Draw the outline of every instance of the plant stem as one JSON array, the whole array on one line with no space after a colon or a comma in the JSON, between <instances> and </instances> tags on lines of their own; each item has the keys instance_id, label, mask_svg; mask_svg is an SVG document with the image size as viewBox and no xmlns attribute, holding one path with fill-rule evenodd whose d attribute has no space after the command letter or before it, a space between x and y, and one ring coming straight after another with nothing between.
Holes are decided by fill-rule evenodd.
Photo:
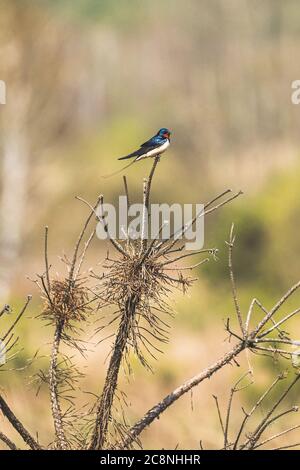
<instances>
[{"instance_id":1,"label":"plant stem","mask_svg":"<svg viewBox=\"0 0 300 470\"><path fill-rule=\"evenodd\" d=\"M36 441L29 433L24 427L23 425L15 415L7 404L2 396L0 396L0 409L5 417L6 417L14 428L19 434L23 439L26 444L33 450L41 450L41 447Z\"/></svg>"},{"instance_id":2,"label":"plant stem","mask_svg":"<svg viewBox=\"0 0 300 470\"><path fill-rule=\"evenodd\" d=\"M97 408L97 412L95 426L90 446L90 449L95 449L99 450L103 448L105 444L109 421L110 421L113 402L116 390L121 363L124 355L128 339L130 335L132 324L132 319L134 316L138 302L138 298L135 294L131 294L128 298L125 304L114 345L113 350L108 369L102 394Z\"/></svg>"},{"instance_id":3,"label":"plant stem","mask_svg":"<svg viewBox=\"0 0 300 470\"><path fill-rule=\"evenodd\" d=\"M59 448L64 450L68 448L67 442L63 427L61 407L59 401L58 383L57 376L57 360L62 333L64 325L64 321L58 321L56 325L52 348L51 359L49 373L49 383L51 402L52 412L54 423L55 432L57 439L57 443Z\"/></svg>"},{"instance_id":4,"label":"plant stem","mask_svg":"<svg viewBox=\"0 0 300 470\"><path fill-rule=\"evenodd\" d=\"M136 423L130 430L127 437L122 444L120 442L118 448L125 449L129 447L147 426L148 426L166 410L170 406L183 395L202 382L206 379L210 378L217 371L227 364L228 364L246 348L245 343L241 340L233 349L227 353L220 359L211 366L192 378L188 380L165 397L161 402L157 404L148 411L141 420Z\"/></svg>"}]
</instances>

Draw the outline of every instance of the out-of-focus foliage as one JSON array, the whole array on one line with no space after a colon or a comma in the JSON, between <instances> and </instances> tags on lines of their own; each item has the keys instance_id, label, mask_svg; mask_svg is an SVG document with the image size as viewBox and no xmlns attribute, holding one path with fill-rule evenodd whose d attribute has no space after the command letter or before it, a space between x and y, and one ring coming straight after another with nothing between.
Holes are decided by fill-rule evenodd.
<instances>
[{"instance_id":1,"label":"out-of-focus foliage","mask_svg":"<svg viewBox=\"0 0 300 470\"><path fill-rule=\"evenodd\" d=\"M214 280L218 278L223 283L227 270L226 247L223 240L233 220L235 224L237 233L236 242L236 258L235 262L238 278L242 284L261 285L275 294L280 289L284 289L288 287L290 279L297 279L299 270L297 254L300 250L299 231L299 216L300 212L299 191L299 167L295 166L293 173L284 173L272 178L263 191L250 197L245 195L248 201L242 200L229 211L224 211L210 228L211 234L210 239L215 239L216 245L220 247L220 262L209 266L208 271L209 277Z\"/></svg>"}]
</instances>

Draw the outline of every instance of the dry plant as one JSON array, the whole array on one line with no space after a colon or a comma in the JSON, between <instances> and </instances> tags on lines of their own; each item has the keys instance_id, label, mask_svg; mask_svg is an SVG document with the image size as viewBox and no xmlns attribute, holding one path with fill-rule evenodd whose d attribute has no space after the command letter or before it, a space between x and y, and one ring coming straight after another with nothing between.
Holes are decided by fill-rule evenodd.
<instances>
[{"instance_id":1,"label":"dry plant","mask_svg":"<svg viewBox=\"0 0 300 470\"><path fill-rule=\"evenodd\" d=\"M7 371L7 367L10 361L14 359L20 351L16 350L19 340L19 336L16 335L16 329L17 325L23 316L32 297L28 296L24 305L18 314L11 322L7 329L1 328L0 333L1 336L0 341L0 372ZM15 429L21 435L23 439L31 448L35 448L35 441L27 431L19 420L15 415L6 402L0 387L0 409ZM12 440L0 431L0 439L10 450L17 450L17 447ZM0 309L0 326L4 315L12 315L13 313L10 306L7 304ZM17 369L11 367L8 371L13 371Z\"/></svg>"},{"instance_id":2,"label":"dry plant","mask_svg":"<svg viewBox=\"0 0 300 470\"><path fill-rule=\"evenodd\" d=\"M218 398L217 396L213 396L216 404L219 420L224 439L224 445L222 450L254 450L258 449L282 436L300 428L300 424L293 425L280 432L275 433L268 437L265 437L265 433L269 431L274 423L284 417L291 413L298 412L298 405L291 406L279 412L278 409L285 399L290 391L297 383L300 377L299 373L295 377L279 396L271 401L271 408L267 411L262 410L262 406L280 381L287 379L288 373L283 373L279 374L266 390L261 394L249 411L247 411L242 407L243 418L237 431L230 432L230 422L232 415L232 407L235 394L251 386L253 381L243 384L245 378L251 376L252 371L248 371L238 379L230 391L228 403L225 415L225 419L222 418ZM291 448L299 446L299 442L275 447L271 450L279 450ZM258 411L260 411L260 418L257 424L253 423L254 429L250 428L252 418L256 416ZM230 439L229 434L233 434L234 438Z\"/></svg>"},{"instance_id":3,"label":"dry plant","mask_svg":"<svg viewBox=\"0 0 300 470\"><path fill-rule=\"evenodd\" d=\"M25 312L31 299L31 296L28 296L27 300L22 308L15 318L7 328L6 331L2 331L1 327L0 333L1 337L0 338L0 368L14 358L17 353L12 351L18 343L19 339L15 332L16 327L18 323L21 319ZM3 319L4 315L12 315L12 311L10 305L6 304L0 309L0 320Z\"/></svg>"},{"instance_id":4,"label":"dry plant","mask_svg":"<svg viewBox=\"0 0 300 470\"><path fill-rule=\"evenodd\" d=\"M233 226L228 243L229 255L229 270L239 332L233 332L228 318L226 329L230 336L236 340L234 346L218 361L182 384L156 404L132 426L128 422L125 411L121 411L122 420L117 419L116 409L127 399L118 388L121 366L130 371L130 354L134 354L146 369L151 369L151 359L161 352L160 343L167 343L169 336L169 319L174 315L168 300L176 288L184 292L196 279L188 274L216 255L217 251L214 247L191 252L186 252L180 239L199 217L207 216L237 198L241 193L232 194L230 190L225 191L206 203L203 210L178 232L172 233L168 239L161 239L162 225L156 239L149 241L146 236L147 216L150 206L151 185L159 160L158 156L154 161L149 177L143 181L143 214L142 235L139 240L133 240L128 236L126 240L117 240L111 237L103 205L103 196L99 197L94 206L80 197L76 198L89 207L89 213L77 241L71 258L62 257L67 267L67 275L61 278L52 276L48 256L48 227L45 231L45 272L34 280L42 294L43 306L40 318L54 328L49 367L47 371L39 371L37 379L40 385L45 382L49 389L55 436L54 442L39 444L15 416L5 401L0 402L0 410L31 449L127 449L142 445L140 438L142 432L169 407L185 394L228 364L235 364L237 356L246 350L259 354L278 355L289 358L294 357L291 348L295 343L282 328L287 321L299 312L300 308L279 318L274 319L285 303L300 286L300 282L294 285L274 306L271 310L267 310L257 299L253 299L246 315L242 314L238 301L232 259L234 244ZM108 365L102 391L93 403L82 408L78 408L74 395L80 388L79 384L83 374L78 369L72 355L62 353L62 343L85 356L89 343L81 338L86 332L86 326L98 320L98 313L104 309L104 324L94 329L97 336L107 327L116 327ZM108 253L100 274L91 269L87 274L82 274L82 267L88 250L96 232L95 226L87 236L90 224L94 223L95 217L103 226L115 255ZM231 403L229 406L225 426L220 415L224 438L224 449L235 448L256 448L263 444L260 439L270 420L275 418L276 402L259 427L247 438L243 433L253 412L247 413L235 442L228 438ZM252 325L252 314L255 307L259 308L262 314L259 323ZM17 447L6 435L0 438L12 449ZM181 265L182 260L186 261L191 257L198 257L191 265ZM125 190L129 207L129 193L126 179L124 176ZM235 384L231 394L230 403L239 385ZM298 381L297 377L290 387Z\"/></svg>"}]
</instances>

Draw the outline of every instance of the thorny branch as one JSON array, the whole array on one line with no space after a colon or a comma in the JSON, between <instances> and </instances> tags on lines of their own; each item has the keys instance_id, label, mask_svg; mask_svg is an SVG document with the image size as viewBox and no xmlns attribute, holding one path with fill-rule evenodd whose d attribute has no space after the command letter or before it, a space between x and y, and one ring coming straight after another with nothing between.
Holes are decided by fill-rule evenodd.
<instances>
[{"instance_id":1,"label":"thorny branch","mask_svg":"<svg viewBox=\"0 0 300 470\"><path fill-rule=\"evenodd\" d=\"M9 449L12 450L18 450L18 449L14 442L9 439L4 433L0 432L0 440L6 444Z\"/></svg>"},{"instance_id":2,"label":"thorny branch","mask_svg":"<svg viewBox=\"0 0 300 470\"><path fill-rule=\"evenodd\" d=\"M26 444L33 450L39 450L42 448L41 447L25 428L21 422L15 415L6 402L2 396L0 394L0 409L5 417L6 417L11 424L18 433L23 439Z\"/></svg>"},{"instance_id":3,"label":"thorny branch","mask_svg":"<svg viewBox=\"0 0 300 470\"><path fill-rule=\"evenodd\" d=\"M275 412L287 396L291 389L295 386L299 379L300 375L296 375L296 376L284 391L274 402L273 406L266 412L261 409L261 404L275 387L277 386L278 382L287 378L287 374L280 374L276 379L258 399L253 406L251 410L247 412L242 408L244 417L233 441L229 439L229 427L227 426L225 432L223 426L221 426L224 437L224 445L223 450L253 450L259 448L281 436L299 428L300 425L291 426L291 427L281 432L275 434L261 441L260 441L262 434L268 430L274 422L290 413L297 412L299 408L295 405L275 415ZM251 382L238 389L234 386L231 390L230 396L227 407L227 423L232 411L232 405L234 394L244 388L250 387L254 382ZM249 422L258 409L264 415L260 418L259 423L253 431L248 431ZM239 383L246 376L244 375L239 379ZM244 441L240 444L239 442L244 435ZM217 408L218 414L220 417L220 411L219 406ZM214 397L217 403L217 398Z\"/></svg>"},{"instance_id":4,"label":"thorny branch","mask_svg":"<svg viewBox=\"0 0 300 470\"><path fill-rule=\"evenodd\" d=\"M68 448L68 446L64 430L62 417L62 413L60 404L59 399L58 382L57 375L57 362L59 350L60 343L62 338L62 334L64 326L64 320L58 320L56 324L52 348L51 359L50 363L49 376L49 383L51 402L55 431L57 439L57 444L58 448L64 450Z\"/></svg>"},{"instance_id":5,"label":"thorny branch","mask_svg":"<svg viewBox=\"0 0 300 470\"><path fill-rule=\"evenodd\" d=\"M300 283L295 284L289 291L285 293L270 311L266 311L262 320L248 334L248 330L250 319L250 313L253 308L254 303L252 300L246 319L247 325L243 322L241 309L238 303L233 272L232 259L232 251L234 240L233 227L230 234L229 251L229 270L233 287L232 291L235 305L237 319L244 336L240 337L229 329L229 321L226 328L230 335L234 335L238 340L237 344L224 356L210 367L186 382L165 397L161 402L154 406L129 430L126 439L118 443L119 448L125 449L131 446L141 434L143 430L153 422L157 418L180 397L209 377L218 370L226 365L231 363L243 350L248 349L253 352L260 352L263 348L258 344L262 341L259 334L265 325L272 319L273 315L277 312L299 287ZM285 350L279 349L275 347L264 348L265 352L269 354L292 355L296 353ZM227 447L228 435L228 426L230 414L230 408L224 427L224 446ZM235 444L236 449L238 442L241 433L246 422L254 411L250 412L250 416L246 416L243 422ZM292 346L296 341L291 341L287 343ZM291 315L285 315L285 320L289 319ZM231 400L236 389L233 389Z\"/></svg>"},{"instance_id":6,"label":"thorny branch","mask_svg":"<svg viewBox=\"0 0 300 470\"><path fill-rule=\"evenodd\" d=\"M107 303L113 298L120 314L120 321L108 368L103 390L96 407L96 421L90 445L90 449L102 449L106 444L108 428L111 418L114 396L117 388L118 378L122 360L126 358L128 347L132 346L138 357L144 365L149 366L141 353L141 346L153 357L151 349L160 350L153 344L153 339L164 342L166 338L163 325L159 326L161 320L158 316L153 314L153 306L157 305L161 311L170 314L163 296L167 298L171 286L181 285L184 289L193 281L179 274L178 278L170 276L167 271L172 270L180 272L180 268L171 264L191 254L180 256L166 262L166 257L172 252L173 242L167 247L161 242L155 244L155 239L148 247L146 232L148 228L148 220L151 186L154 174L159 161L159 156L154 161L149 177L144 180L143 191L143 206L141 248L136 247L134 243L127 243L124 248L120 245L121 250L125 250L125 260L114 262L109 266L112 273L115 269L115 274L107 285L110 297L105 299ZM208 251L214 257L217 250L201 250L198 255ZM191 270L207 260L203 260L187 268ZM146 320L147 328L142 327L140 319ZM125 189L128 199L128 187L125 179ZM197 217L191 221L191 226L196 221ZM164 268L167 263L171 267ZM187 229L183 228L183 235ZM128 276L123 275L128 271ZM150 338L145 337L145 332Z\"/></svg>"},{"instance_id":7,"label":"thorny branch","mask_svg":"<svg viewBox=\"0 0 300 470\"><path fill-rule=\"evenodd\" d=\"M160 352L159 343L167 343L169 335L168 319L174 315L167 300L174 289L180 289L184 292L196 279L182 275L186 271L193 270L208 260L201 257L206 253L214 259L217 253L216 247L191 253L184 253L184 246L177 246L178 241L199 218L210 214L237 198L241 192L226 197L232 190L227 190L210 200L190 222L165 240L159 241L163 226L159 229L158 238L148 243L146 235L153 177L159 161L159 156L154 161L149 177L145 180L143 203L143 227L141 240L117 240L111 237L103 206L103 196L99 197L94 206L80 197L76 197L90 208L90 212L76 243L71 260L63 258L68 268L68 276L63 279L51 278L48 257L48 230L46 226L44 249L45 272L35 282L42 292L44 307L40 316L55 327L48 373L40 372L40 379L49 385L53 419L56 439L50 448L69 449L97 449L110 448L127 449L139 443L141 432L180 398L224 367L229 364L236 364L236 358L245 350L258 354L277 355L294 359L298 353L289 349L298 344L281 330L282 325L299 313L297 309L277 320L273 318L300 286L300 281L280 298L271 310L267 310L257 298L253 299L247 312L243 312L239 304L236 283L233 269L234 227L231 228L228 244L228 266L236 317L241 333L232 331L228 320L225 329L237 342L226 354L211 365L184 382L151 408L146 414L130 427L122 410L123 423L115 420L116 406L127 400L118 388L119 376L122 365L130 369L129 354L131 350L146 368L151 369L147 356L154 358ZM82 324L93 313L111 306L111 313L104 314L105 324L95 330L96 335L105 327L118 323L103 388L93 407L83 410L77 409L73 402L73 398L63 393L73 391L77 386L77 381L82 376L70 360L59 351L62 342L84 354L84 342L78 338L77 333L83 331ZM256 449L271 441L283 433L288 433L299 426L294 426L261 441L261 437L272 423L297 409L293 407L277 414L274 413L297 381L299 375L274 404L251 434L246 435L245 430L252 416L276 385L280 378L275 381L244 417L234 440L230 438L231 413L235 394L244 387L239 385L247 373L231 388L225 421L222 417L217 396L215 400L224 439L224 449ZM116 250L117 258L111 258L109 252L103 264L103 272L98 274L91 270L89 276L83 278L81 270L88 249L95 234L95 227L84 243L84 237L94 214L103 226L112 249ZM29 447L36 450L42 448L22 425L1 396L0 400L1 410ZM25 311L28 302L11 329L3 336L13 346L12 330ZM252 313L256 306L263 318L256 324L252 325ZM177 265L191 256L201 256L191 266ZM15 444L1 432L0 439L11 449L16 449ZM124 176L124 184L127 201L129 206L129 191L127 181ZM62 399L69 400L70 406L66 410L61 406ZM0 313L0 318L5 312L4 308ZM92 280L94 285L85 285Z\"/></svg>"}]
</instances>

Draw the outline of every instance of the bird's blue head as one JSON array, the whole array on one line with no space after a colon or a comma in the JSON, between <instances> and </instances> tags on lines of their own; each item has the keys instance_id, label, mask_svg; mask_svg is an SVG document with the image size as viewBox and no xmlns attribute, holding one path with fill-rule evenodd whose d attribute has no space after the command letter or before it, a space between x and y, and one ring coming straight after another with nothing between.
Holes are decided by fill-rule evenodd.
<instances>
[{"instance_id":1,"label":"bird's blue head","mask_svg":"<svg viewBox=\"0 0 300 470\"><path fill-rule=\"evenodd\" d=\"M161 128L158 132L157 134L158 136L170 139L171 132L166 128Z\"/></svg>"}]
</instances>

